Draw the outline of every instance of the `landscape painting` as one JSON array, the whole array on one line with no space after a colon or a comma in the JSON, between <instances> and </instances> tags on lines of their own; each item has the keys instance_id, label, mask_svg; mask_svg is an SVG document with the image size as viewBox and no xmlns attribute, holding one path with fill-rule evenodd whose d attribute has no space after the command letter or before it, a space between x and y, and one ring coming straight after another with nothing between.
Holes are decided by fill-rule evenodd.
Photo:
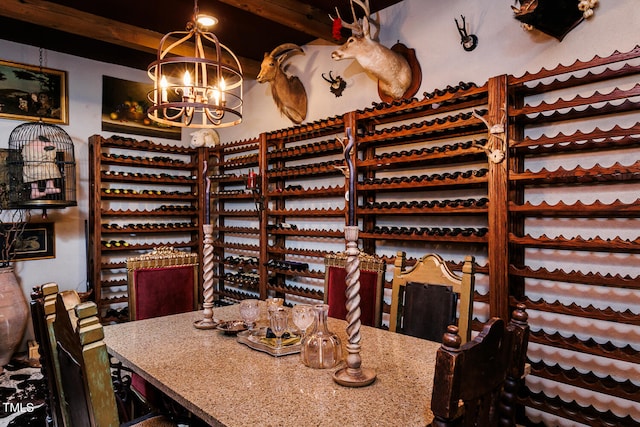
<instances>
[{"instance_id":1,"label":"landscape painting","mask_svg":"<svg viewBox=\"0 0 640 427\"><path fill-rule=\"evenodd\" d=\"M0 60L0 118L22 120L41 121L57 124L68 124L68 110L67 77L66 72L42 67Z\"/></svg>"}]
</instances>

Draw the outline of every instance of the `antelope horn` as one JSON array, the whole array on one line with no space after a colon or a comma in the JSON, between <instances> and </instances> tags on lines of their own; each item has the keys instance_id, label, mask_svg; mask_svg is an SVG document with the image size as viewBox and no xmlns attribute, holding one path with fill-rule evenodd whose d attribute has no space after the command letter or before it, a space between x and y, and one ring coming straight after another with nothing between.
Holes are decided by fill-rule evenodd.
<instances>
[{"instance_id":1,"label":"antelope horn","mask_svg":"<svg viewBox=\"0 0 640 427\"><path fill-rule=\"evenodd\" d=\"M331 70L329 73L329 78L328 80L323 72L322 75L322 76L324 80L330 83L335 83L336 81L336 79L332 77L331 73L333 72Z\"/></svg>"},{"instance_id":2,"label":"antelope horn","mask_svg":"<svg viewBox=\"0 0 640 427\"><path fill-rule=\"evenodd\" d=\"M284 43L274 48L270 54L274 58L284 53L288 55L296 53L304 53L301 47L295 44L291 43Z\"/></svg>"}]
</instances>

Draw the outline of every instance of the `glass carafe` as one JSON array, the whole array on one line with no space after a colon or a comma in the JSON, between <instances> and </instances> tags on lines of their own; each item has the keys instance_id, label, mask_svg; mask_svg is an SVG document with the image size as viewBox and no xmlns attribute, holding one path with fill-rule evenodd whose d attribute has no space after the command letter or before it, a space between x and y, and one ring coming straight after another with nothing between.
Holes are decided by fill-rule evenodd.
<instances>
[{"instance_id":1,"label":"glass carafe","mask_svg":"<svg viewBox=\"0 0 640 427\"><path fill-rule=\"evenodd\" d=\"M326 304L317 304L313 306L315 318L311 331L305 336L301 345L301 358L303 363L307 366L318 369L331 368L340 362L342 358L342 351L341 342L338 336L328 330L327 323L328 310L329 306Z\"/></svg>"}]
</instances>

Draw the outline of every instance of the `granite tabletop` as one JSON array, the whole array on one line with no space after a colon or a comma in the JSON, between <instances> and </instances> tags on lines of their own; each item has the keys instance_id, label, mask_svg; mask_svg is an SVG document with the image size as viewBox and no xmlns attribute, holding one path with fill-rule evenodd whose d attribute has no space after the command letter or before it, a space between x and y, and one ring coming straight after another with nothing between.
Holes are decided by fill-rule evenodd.
<instances>
[{"instance_id":1,"label":"granite tabletop","mask_svg":"<svg viewBox=\"0 0 640 427\"><path fill-rule=\"evenodd\" d=\"M336 368L322 370L309 368L301 363L299 354L277 357L258 351L238 342L235 336L226 335L216 329L204 330L195 328L192 323L203 318L202 311L105 326L105 340L110 353L204 421L213 426L425 426L433 419L429 407L431 396L435 355L440 344L370 327L361 327L361 346L362 366L376 370L377 378L373 384L361 388L344 387L334 381L332 375L344 362ZM347 339L345 321L329 318L329 329L341 338L345 356ZM214 319L221 320L239 320L237 305L214 309Z\"/></svg>"}]
</instances>

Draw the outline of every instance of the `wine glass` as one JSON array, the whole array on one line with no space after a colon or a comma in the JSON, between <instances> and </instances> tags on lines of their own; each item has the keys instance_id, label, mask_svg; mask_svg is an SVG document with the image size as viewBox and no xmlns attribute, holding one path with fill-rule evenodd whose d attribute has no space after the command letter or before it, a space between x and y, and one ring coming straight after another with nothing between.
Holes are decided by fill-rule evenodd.
<instances>
[{"instance_id":1,"label":"wine glass","mask_svg":"<svg viewBox=\"0 0 640 427\"><path fill-rule=\"evenodd\" d=\"M277 310L281 309L284 303L284 299L282 298L268 298L266 301L267 307L267 311L270 318L271 314L271 313Z\"/></svg>"},{"instance_id":2,"label":"wine glass","mask_svg":"<svg viewBox=\"0 0 640 427\"><path fill-rule=\"evenodd\" d=\"M309 326L313 323L315 314L312 306L305 304L296 304L292 309L292 320L296 327L300 330L301 334L301 340L303 339Z\"/></svg>"},{"instance_id":3,"label":"wine glass","mask_svg":"<svg viewBox=\"0 0 640 427\"><path fill-rule=\"evenodd\" d=\"M288 311L283 309L272 311L270 317L270 327L272 332L276 337L276 347L279 348L282 346L282 337L288 327Z\"/></svg>"},{"instance_id":4,"label":"wine glass","mask_svg":"<svg viewBox=\"0 0 640 427\"><path fill-rule=\"evenodd\" d=\"M240 302L239 312L243 320L247 326L249 330L253 329L256 321L259 316L260 312L258 301L257 299L245 299Z\"/></svg>"}]
</instances>

